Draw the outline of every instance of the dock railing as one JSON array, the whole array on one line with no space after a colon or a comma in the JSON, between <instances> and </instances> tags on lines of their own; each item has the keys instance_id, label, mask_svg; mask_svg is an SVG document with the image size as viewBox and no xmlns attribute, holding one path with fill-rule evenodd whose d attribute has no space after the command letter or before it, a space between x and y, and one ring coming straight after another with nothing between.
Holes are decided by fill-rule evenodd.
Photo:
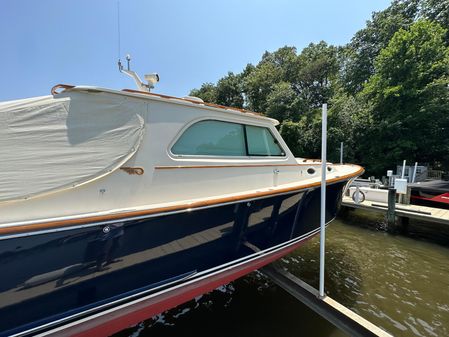
<instances>
[{"instance_id":1,"label":"dock railing","mask_svg":"<svg viewBox=\"0 0 449 337\"><path fill-rule=\"evenodd\" d=\"M427 179L432 180L441 180L443 175L444 171L440 170L435 170L429 169L427 172Z\"/></svg>"}]
</instances>

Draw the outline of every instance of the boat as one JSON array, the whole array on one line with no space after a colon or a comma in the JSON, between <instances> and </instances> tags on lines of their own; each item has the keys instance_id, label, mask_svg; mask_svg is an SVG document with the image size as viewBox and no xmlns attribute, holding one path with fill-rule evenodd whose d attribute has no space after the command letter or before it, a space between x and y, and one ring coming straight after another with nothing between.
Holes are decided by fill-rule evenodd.
<instances>
[{"instance_id":1,"label":"boat","mask_svg":"<svg viewBox=\"0 0 449 337\"><path fill-rule=\"evenodd\" d=\"M445 180L430 180L421 182L409 184L411 188L411 194L410 198L412 204L420 205L429 207L445 209L449 209L449 181Z\"/></svg>"},{"instance_id":2,"label":"boat","mask_svg":"<svg viewBox=\"0 0 449 337\"><path fill-rule=\"evenodd\" d=\"M321 161L294 157L276 128L276 120L245 110L208 103L194 97L173 97L149 92L150 85L137 84L139 89L116 90L92 86L55 85L50 95L0 103L0 272L0 336L107 336L227 283L282 257L319 233ZM330 222L337 213L346 184L364 171L357 165L327 163L326 222Z\"/></svg>"}]
</instances>

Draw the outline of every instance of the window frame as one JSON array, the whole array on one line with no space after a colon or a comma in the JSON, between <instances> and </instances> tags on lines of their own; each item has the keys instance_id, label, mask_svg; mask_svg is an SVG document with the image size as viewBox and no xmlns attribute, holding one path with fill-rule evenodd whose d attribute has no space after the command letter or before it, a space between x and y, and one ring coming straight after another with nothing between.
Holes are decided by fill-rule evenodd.
<instances>
[{"instance_id":1,"label":"window frame","mask_svg":"<svg viewBox=\"0 0 449 337\"><path fill-rule=\"evenodd\" d=\"M262 125L245 123L241 121L224 119L214 118L202 118L190 122L181 129L176 136L169 146L168 152L170 156L176 159L189 158L215 158L238 159L287 159L288 155L278 138L273 133L271 129L265 125ZM242 156L222 155L188 154L176 154L171 151L173 147L189 128L198 123L202 122L204 121L213 121L229 123L242 125L244 138L245 150L246 155ZM263 128L268 130L270 135L272 136L275 142L279 147L282 154L277 156L275 155L249 155L248 140L246 126L250 126Z\"/></svg>"}]
</instances>

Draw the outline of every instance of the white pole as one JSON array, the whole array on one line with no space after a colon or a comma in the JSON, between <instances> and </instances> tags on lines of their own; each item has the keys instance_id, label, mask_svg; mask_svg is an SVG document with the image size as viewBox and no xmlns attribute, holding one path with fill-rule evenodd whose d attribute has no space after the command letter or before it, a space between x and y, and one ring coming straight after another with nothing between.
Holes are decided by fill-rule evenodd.
<instances>
[{"instance_id":1,"label":"white pole","mask_svg":"<svg viewBox=\"0 0 449 337\"><path fill-rule=\"evenodd\" d=\"M343 142L341 142L340 147L340 164L343 164Z\"/></svg>"},{"instance_id":2,"label":"white pole","mask_svg":"<svg viewBox=\"0 0 449 337\"><path fill-rule=\"evenodd\" d=\"M405 172L406 160L403 160L403 165L402 170L401 179L404 179L405 175ZM403 203L403 194L400 194L399 198L399 202L402 203Z\"/></svg>"},{"instance_id":3,"label":"white pole","mask_svg":"<svg viewBox=\"0 0 449 337\"><path fill-rule=\"evenodd\" d=\"M414 183L416 178L416 174L417 170L418 162L415 162L415 164L413 174L412 183Z\"/></svg>"},{"instance_id":4,"label":"white pole","mask_svg":"<svg viewBox=\"0 0 449 337\"><path fill-rule=\"evenodd\" d=\"M405 173L406 160L403 161L402 173L401 178L404 179Z\"/></svg>"},{"instance_id":5,"label":"white pole","mask_svg":"<svg viewBox=\"0 0 449 337\"><path fill-rule=\"evenodd\" d=\"M327 138L327 104L323 104L322 109L322 148L321 159L322 163L321 168L321 196L320 219L320 271L319 294L322 299L325 295L324 290L324 277L325 255L325 226L326 218L325 220L326 206L326 173L327 169L326 164L327 160L326 156Z\"/></svg>"}]
</instances>

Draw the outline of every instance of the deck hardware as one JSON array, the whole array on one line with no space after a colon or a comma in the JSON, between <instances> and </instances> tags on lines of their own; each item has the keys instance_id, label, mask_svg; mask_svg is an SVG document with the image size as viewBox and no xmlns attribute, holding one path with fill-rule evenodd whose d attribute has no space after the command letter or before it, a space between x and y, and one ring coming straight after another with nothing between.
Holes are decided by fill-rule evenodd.
<instances>
[{"instance_id":1,"label":"deck hardware","mask_svg":"<svg viewBox=\"0 0 449 337\"><path fill-rule=\"evenodd\" d=\"M145 73L144 78L147 82L148 83L144 83L137 74L137 73L131 70L130 67L131 56L128 53L125 58L127 62L127 69L124 69L124 68L119 57L118 66L120 72L125 74L132 78L134 81L136 85L138 90L144 92L149 93L151 89L153 89L155 84L160 81L159 75L156 73L146 74Z\"/></svg>"},{"instance_id":2,"label":"deck hardware","mask_svg":"<svg viewBox=\"0 0 449 337\"><path fill-rule=\"evenodd\" d=\"M108 225L104 227L103 226L102 232L106 234L110 232L110 230L111 230L109 225Z\"/></svg>"},{"instance_id":3,"label":"deck hardware","mask_svg":"<svg viewBox=\"0 0 449 337\"><path fill-rule=\"evenodd\" d=\"M62 91L68 90L73 88L76 86L72 85L62 84L57 84L51 88L51 94L53 95L57 95L61 93L62 93ZM65 89L60 92L59 93L58 89Z\"/></svg>"},{"instance_id":4,"label":"deck hardware","mask_svg":"<svg viewBox=\"0 0 449 337\"><path fill-rule=\"evenodd\" d=\"M314 175L316 172L314 168L311 167L307 169L307 173L310 175Z\"/></svg>"},{"instance_id":5,"label":"deck hardware","mask_svg":"<svg viewBox=\"0 0 449 337\"><path fill-rule=\"evenodd\" d=\"M130 175L143 175L144 173L144 169L141 167L120 167L120 169L124 171Z\"/></svg>"},{"instance_id":6,"label":"deck hardware","mask_svg":"<svg viewBox=\"0 0 449 337\"><path fill-rule=\"evenodd\" d=\"M273 173L275 174L279 174L280 170L279 172L279 169L275 168L274 170L273 168Z\"/></svg>"},{"instance_id":7,"label":"deck hardware","mask_svg":"<svg viewBox=\"0 0 449 337\"><path fill-rule=\"evenodd\" d=\"M361 187L357 186L355 191L352 196L353 201L357 204L361 204L359 203L364 202L366 197L364 192L360 190L360 188Z\"/></svg>"}]
</instances>

